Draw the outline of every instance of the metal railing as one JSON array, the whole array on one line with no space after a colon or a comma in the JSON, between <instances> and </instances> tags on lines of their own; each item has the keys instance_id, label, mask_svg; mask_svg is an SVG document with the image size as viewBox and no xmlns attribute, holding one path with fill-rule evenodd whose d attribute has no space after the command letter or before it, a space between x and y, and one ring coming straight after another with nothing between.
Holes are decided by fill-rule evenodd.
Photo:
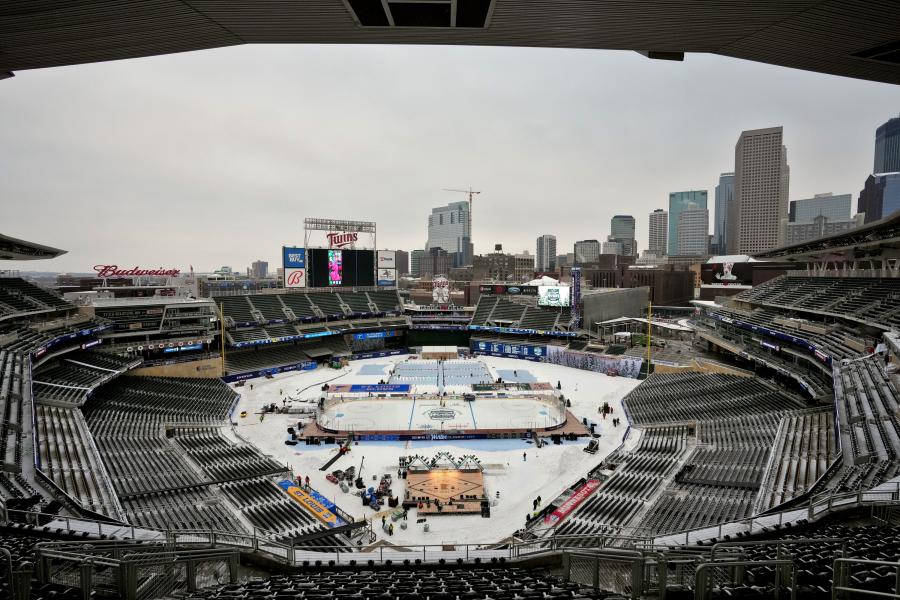
<instances>
[{"instance_id":1,"label":"metal railing","mask_svg":"<svg viewBox=\"0 0 900 600\"><path fill-rule=\"evenodd\" d=\"M847 597L857 598L861 595L883 598L900 599L900 561L895 562L852 558L840 558L834 561L833 572L834 576L832 588L832 596L834 600ZM852 567L857 565L894 567L895 571L893 592L878 591L851 585Z\"/></svg>"}]
</instances>

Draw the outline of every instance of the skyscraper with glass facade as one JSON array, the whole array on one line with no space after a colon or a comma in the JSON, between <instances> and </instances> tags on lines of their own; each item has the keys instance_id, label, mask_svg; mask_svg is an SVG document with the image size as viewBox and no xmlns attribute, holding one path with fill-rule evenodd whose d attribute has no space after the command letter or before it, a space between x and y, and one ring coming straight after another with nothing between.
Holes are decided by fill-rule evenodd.
<instances>
[{"instance_id":1,"label":"skyscraper with glass facade","mask_svg":"<svg viewBox=\"0 0 900 600\"><path fill-rule=\"evenodd\" d=\"M427 251L437 248L441 248L449 254L452 267L460 267L472 264L473 248L471 237L471 230L470 207L468 202L462 201L451 203L445 206L434 208L428 218L428 237L426 247Z\"/></svg>"},{"instance_id":2,"label":"skyscraper with glass facade","mask_svg":"<svg viewBox=\"0 0 900 600\"><path fill-rule=\"evenodd\" d=\"M685 209L691 204L697 205L694 208L707 209L707 200L708 194L707 190L692 190L690 191L673 192L669 194L668 227L667 245L668 247L667 254L671 256L678 255L678 236L679 218L681 211Z\"/></svg>"}]
</instances>

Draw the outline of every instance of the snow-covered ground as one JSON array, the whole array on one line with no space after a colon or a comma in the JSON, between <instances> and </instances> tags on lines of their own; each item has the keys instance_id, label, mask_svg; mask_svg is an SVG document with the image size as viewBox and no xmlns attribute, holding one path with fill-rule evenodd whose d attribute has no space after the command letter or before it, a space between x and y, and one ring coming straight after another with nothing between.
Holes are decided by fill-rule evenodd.
<instances>
[{"instance_id":1,"label":"snow-covered ground","mask_svg":"<svg viewBox=\"0 0 900 600\"><path fill-rule=\"evenodd\" d=\"M314 371L283 373L271 379L253 379L235 390L242 394L234 417L236 433L292 469L294 475L309 476L311 485L356 518L374 519L379 536L397 544L487 543L501 540L523 526L537 496L546 504L582 476L622 443L626 427L621 399L638 384L636 380L567 368L562 366L493 357L481 357L495 380L501 371L516 371L525 379L529 373L536 381L562 385L562 393L573 403L569 410L576 416L598 424L600 451L593 455L583 452L587 439L555 445L550 443L540 449L522 440L359 442L328 470L362 466L362 476L369 485L376 485L382 474L394 474L393 494L403 497L403 481L396 478L399 456L417 454L429 457L442 450L457 456L474 453L485 467L485 490L495 504L488 520L477 515L428 516L429 532L416 522L415 510L410 511L407 531L396 526L392 537L380 532L380 514L363 505L358 497L342 491L324 477L328 473L318 470L337 453L337 445L308 446L301 444L293 446L284 444L287 427L297 425L298 415L268 414L261 421L259 413L263 405L280 404L287 397L309 401L293 403L314 407L324 381L345 384L373 384L384 378L386 370L372 367L407 360L405 356L356 361L342 370L322 368ZM609 416L605 421L597 410L606 401L623 422L615 429ZM398 428L407 427L410 413L407 409L404 418ZM241 410L249 412L246 418L237 417Z\"/></svg>"}]
</instances>

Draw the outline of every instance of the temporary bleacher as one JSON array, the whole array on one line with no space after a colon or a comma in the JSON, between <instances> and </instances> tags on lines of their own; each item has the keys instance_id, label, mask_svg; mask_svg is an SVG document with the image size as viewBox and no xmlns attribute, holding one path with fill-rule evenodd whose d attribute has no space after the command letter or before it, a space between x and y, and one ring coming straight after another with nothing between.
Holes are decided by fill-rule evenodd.
<instances>
[{"instance_id":1,"label":"temporary bleacher","mask_svg":"<svg viewBox=\"0 0 900 600\"><path fill-rule=\"evenodd\" d=\"M103 462L98 453L81 411L76 408L39 405L35 409L40 468L50 479L83 508L121 520L125 517Z\"/></svg>"}]
</instances>

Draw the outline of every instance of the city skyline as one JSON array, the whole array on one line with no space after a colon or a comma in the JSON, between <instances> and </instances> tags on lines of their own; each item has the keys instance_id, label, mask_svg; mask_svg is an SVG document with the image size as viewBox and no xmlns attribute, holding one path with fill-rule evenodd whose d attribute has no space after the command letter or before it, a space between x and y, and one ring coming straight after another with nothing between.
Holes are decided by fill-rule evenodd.
<instances>
[{"instance_id":1,"label":"city skyline","mask_svg":"<svg viewBox=\"0 0 900 600\"><path fill-rule=\"evenodd\" d=\"M4 222L4 234L62 248L69 253L49 263L12 263L11 269L87 272L95 264L170 266L207 272L226 264L241 270L259 258L277 267L280 245L302 243L302 219L309 216L376 220L379 226L379 247L411 251L425 246L424 222L431 208L459 200L443 188L471 186L484 191L474 204L474 253L488 253L495 242L514 252L530 248L542 230L554 230L560 253L580 239L605 239L610 218L625 209L637 218L638 251L648 248L647 213L667 206L667 193L681 189L714 189L720 173L732 170L734 141L743 130L783 125L791 166L790 198L808 198L825 191L858 195L872 167L876 128L897 114L900 92L896 87L701 55L672 68L627 52L463 48L311 47L246 47L23 73L5 84L0 103L1 150L8 159L0 167L0 198L21 207ZM710 89L700 107L656 92L708 84L715 78L730 83L729 105L720 89ZM373 83L370 102L359 106L350 90ZM666 141L676 139L691 145L691 152L674 153ZM866 97L865 111L846 106L848 98ZM239 83L228 75L236 68L246 72ZM419 173L410 175L403 162L413 161ZM607 93L613 83L621 100ZM810 93L823 100L811 106Z\"/></svg>"}]
</instances>

